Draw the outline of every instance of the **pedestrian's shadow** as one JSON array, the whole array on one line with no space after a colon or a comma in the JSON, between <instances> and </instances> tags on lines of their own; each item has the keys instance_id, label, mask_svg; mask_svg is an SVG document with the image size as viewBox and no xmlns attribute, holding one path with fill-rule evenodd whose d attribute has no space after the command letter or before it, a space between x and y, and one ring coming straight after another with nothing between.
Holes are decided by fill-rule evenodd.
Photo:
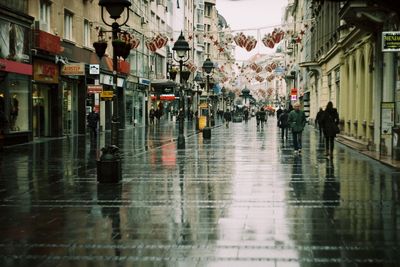
<instances>
[{"instance_id":1,"label":"pedestrian's shadow","mask_svg":"<svg viewBox=\"0 0 400 267\"><path fill-rule=\"evenodd\" d=\"M340 205L340 183L334 175L334 165L332 161L326 163L326 175L324 185L323 196L323 203L327 212L329 218L332 219L334 215L335 208Z\"/></svg>"},{"instance_id":2,"label":"pedestrian's shadow","mask_svg":"<svg viewBox=\"0 0 400 267\"><path fill-rule=\"evenodd\" d=\"M97 194L98 204L101 208L101 213L103 217L110 220L112 229L110 239L117 244L121 238L120 215L120 209L122 193L122 184L118 183L119 184L103 183L99 183L97 186ZM120 256L121 252L117 245L115 248L115 256Z\"/></svg>"},{"instance_id":3,"label":"pedestrian's shadow","mask_svg":"<svg viewBox=\"0 0 400 267\"><path fill-rule=\"evenodd\" d=\"M302 159L301 155L295 155L293 159L292 169L292 173L291 177L290 184L293 189L294 198L299 202L301 201L305 191L305 188L302 165Z\"/></svg>"}]
</instances>

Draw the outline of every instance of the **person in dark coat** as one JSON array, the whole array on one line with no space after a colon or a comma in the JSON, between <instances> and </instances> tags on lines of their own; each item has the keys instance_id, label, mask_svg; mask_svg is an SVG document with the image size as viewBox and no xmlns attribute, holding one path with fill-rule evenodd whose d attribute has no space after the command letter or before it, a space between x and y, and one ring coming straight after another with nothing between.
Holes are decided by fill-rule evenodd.
<instances>
[{"instance_id":1,"label":"person in dark coat","mask_svg":"<svg viewBox=\"0 0 400 267\"><path fill-rule=\"evenodd\" d=\"M90 130L90 134L92 138L96 138L97 136L97 129L99 118L98 112L97 114L93 108L92 110L87 116L87 124Z\"/></svg>"},{"instance_id":2,"label":"person in dark coat","mask_svg":"<svg viewBox=\"0 0 400 267\"><path fill-rule=\"evenodd\" d=\"M333 102L329 101L324 112L323 113L321 120L321 122L325 138L325 150L326 156L331 158L333 157L334 139L336 135L340 131L338 126L339 122L339 116L336 108L333 108Z\"/></svg>"},{"instance_id":3,"label":"person in dark coat","mask_svg":"<svg viewBox=\"0 0 400 267\"><path fill-rule=\"evenodd\" d=\"M150 124L154 124L155 112L154 108L152 106L149 112L149 114Z\"/></svg>"},{"instance_id":4,"label":"person in dark coat","mask_svg":"<svg viewBox=\"0 0 400 267\"><path fill-rule=\"evenodd\" d=\"M266 121L267 116L266 112L262 106L259 111L258 111L256 116L258 117L258 120L257 127L260 123L262 129L264 125L264 124Z\"/></svg>"},{"instance_id":5,"label":"person in dark coat","mask_svg":"<svg viewBox=\"0 0 400 267\"><path fill-rule=\"evenodd\" d=\"M279 106L278 110L276 111L278 122L278 127L280 127L279 124L279 119L284 110L281 110L283 109Z\"/></svg>"},{"instance_id":6,"label":"person in dark coat","mask_svg":"<svg viewBox=\"0 0 400 267\"><path fill-rule=\"evenodd\" d=\"M316 123L318 127L319 131L320 140L322 140L323 136L323 131L321 121L323 113L324 112L322 108L321 107L316 116Z\"/></svg>"},{"instance_id":7,"label":"person in dark coat","mask_svg":"<svg viewBox=\"0 0 400 267\"><path fill-rule=\"evenodd\" d=\"M300 108L301 104L297 102L293 105L294 109L289 113L288 120L288 124L291 129L292 134L293 138L294 153L297 154L301 153L302 145L302 133L304 129L306 122L306 117L304 111L300 110Z\"/></svg>"},{"instance_id":8,"label":"person in dark coat","mask_svg":"<svg viewBox=\"0 0 400 267\"><path fill-rule=\"evenodd\" d=\"M280 114L279 118L278 119L278 127L281 128L281 139L284 140L284 138L288 139L288 110L284 109Z\"/></svg>"},{"instance_id":9,"label":"person in dark coat","mask_svg":"<svg viewBox=\"0 0 400 267\"><path fill-rule=\"evenodd\" d=\"M229 110L228 108L224 114L224 117L227 129L229 126L229 122L232 120L232 116L230 111Z\"/></svg>"}]
</instances>

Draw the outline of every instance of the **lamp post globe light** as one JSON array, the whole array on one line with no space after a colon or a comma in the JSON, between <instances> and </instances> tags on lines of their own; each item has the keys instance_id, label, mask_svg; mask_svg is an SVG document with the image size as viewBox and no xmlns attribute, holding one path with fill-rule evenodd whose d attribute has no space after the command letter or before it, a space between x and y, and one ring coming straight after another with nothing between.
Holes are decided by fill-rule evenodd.
<instances>
[{"instance_id":1,"label":"lamp post globe light","mask_svg":"<svg viewBox=\"0 0 400 267\"><path fill-rule=\"evenodd\" d=\"M243 90L242 91L242 96L243 96L245 100L245 105L247 102L248 97L249 99L250 94L250 90L245 86Z\"/></svg>"},{"instance_id":2,"label":"lamp post globe light","mask_svg":"<svg viewBox=\"0 0 400 267\"><path fill-rule=\"evenodd\" d=\"M211 135L210 118L210 106L209 99L210 101L209 90L210 80L209 78L213 69L214 69L214 63L209 59L211 58L207 58L204 62L202 68L204 72L205 72L207 77L206 81L207 99L208 108L207 117L206 126L203 130L203 139L211 139Z\"/></svg>"},{"instance_id":3,"label":"lamp post globe light","mask_svg":"<svg viewBox=\"0 0 400 267\"><path fill-rule=\"evenodd\" d=\"M116 48L113 41L113 111L111 125L111 141L109 145L101 149L102 150L102 154L100 158L97 162L97 177L99 182L118 182L121 178L121 160L119 152L118 141L119 119L117 81L117 72L118 62ZM101 6L101 16L103 23L112 28L112 41L116 40L120 31L120 27L126 24L129 19L129 8L132 3L128 0L99 0L99 6ZM121 16L121 15L125 10L127 14L126 19L121 23L116 22ZM110 25L105 17L104 10L105 8L109 16L113 21ZM96 49L96 53L100 56L97 52L97 47L94 45Z\"/></svg>"},{"instance_id":4,"label":"lamp post globe light","mask_svg":"<svg viewBox=\"0 0 400 267\"><path fill-rule=\"evenodd\" d=\"M172 49L174 52L174 60L179 62L180 81L179 88L180 86L179 93L179 129L177 149L185 149L184 126L184 112L183 108L184 102L183 104L184 98L183 87L182 83L183 83L182 71L184 62L188 61L189 57L189 53L190 49L189 44L185 39L181 30L181 33L174 45Z\"/></svg>"}]
</instances>

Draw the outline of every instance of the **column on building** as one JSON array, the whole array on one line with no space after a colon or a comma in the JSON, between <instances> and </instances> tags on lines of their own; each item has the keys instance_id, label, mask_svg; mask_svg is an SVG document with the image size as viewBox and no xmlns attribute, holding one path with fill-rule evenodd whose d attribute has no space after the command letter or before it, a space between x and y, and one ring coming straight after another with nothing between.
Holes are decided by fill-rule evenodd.
<instances>
[{"instance_id":1,"label":"column on building","mask_svg":"<svg viewBox=\"0 0 400 267\"><path fill-rule=\"evenodd\" d=\"M355 75L354 70L354 66L353 55L349 55L348 58L349 65L348 72L348 104L348 111L347 115L346 122L348 129L348 133L351 137L354 134L352 124L354 113L354 103L353 103L355 95L354 92L355 91L354 86L354 77Z\"/></svg>"},{"instance_id":2,"label":"column on building","mask_svg":"<svg viewBox=\"0 0 400 267\"><path fill-rule=\"evenodd\" d=\"M343 124L341 126L344 133L348 132L348 130L346 127L346 123L348 111L348 91L349 93L348 84L348 68L349 68L347 60L343 60L343 64L340 68L340 93L339 97L340 101L340 105L338 105L340 119Z\"/></svg>"},{"instance_id":3,"label":"column on building","mask_svg":"<svg viewBox=\"0 0 400 267\"><path fill-rule=\"evenodd\" d=\"M355 120L353 124L354 126L355 136L357 139L361 138L363 134L362 119L362 106L364 106L360 103L363 103L362 99L364 90L365 90L362 82L363 70L364 66L363 64L362 47L359 47L355 52L355 69L356 73L355 82L356 95L354 101L355 99Z\"/></svg>"},{"instance_id":4,"label":"column on building","mask_svg":"<svg viewBox=\"0 0 400 267\"><path fill-rule=\"evenodd\" d=\"M371 70L370 66L372 65L371 59L372 55L371 45L369 42L365 44L364 55L365 60L364 77L364 81L366 92L365 91L364 106L365 106L364 111L364 117L366 121L366 133L365 137L367 142L369 143L373 141L373 134L372 129L370 126L373 119L372 113L373 109L373 104L372 79Z\"/></svg>"}]
</instances>

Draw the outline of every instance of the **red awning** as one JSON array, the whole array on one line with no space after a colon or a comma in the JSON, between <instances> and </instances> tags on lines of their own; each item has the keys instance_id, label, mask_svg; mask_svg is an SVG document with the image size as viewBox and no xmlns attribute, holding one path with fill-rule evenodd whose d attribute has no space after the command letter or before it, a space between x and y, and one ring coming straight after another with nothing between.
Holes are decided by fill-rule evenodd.
<instances>
[{"instance_id":1,"label":"red awning","mask_svg":"<svg viewBox=\"0 0 400 267\"><path fill-rule=\"evenodd\" d=\"M151 100L157 100L172 101L176 99L175 95L171 94L167 95L161 95L159 96L151 95Z\"/></svg>"},{"instance_id":2,"label":"red awning","mask_svg":"<svg viewBox=\"0 0 400 267\"><path fill-rule=\"evenodd\" d=\"M18 62L4 59L0 58L0 70L3 71L8 72L21 74L28 75L32 75L33 71L32 65Z\"/></svg>"}]
</instances>

